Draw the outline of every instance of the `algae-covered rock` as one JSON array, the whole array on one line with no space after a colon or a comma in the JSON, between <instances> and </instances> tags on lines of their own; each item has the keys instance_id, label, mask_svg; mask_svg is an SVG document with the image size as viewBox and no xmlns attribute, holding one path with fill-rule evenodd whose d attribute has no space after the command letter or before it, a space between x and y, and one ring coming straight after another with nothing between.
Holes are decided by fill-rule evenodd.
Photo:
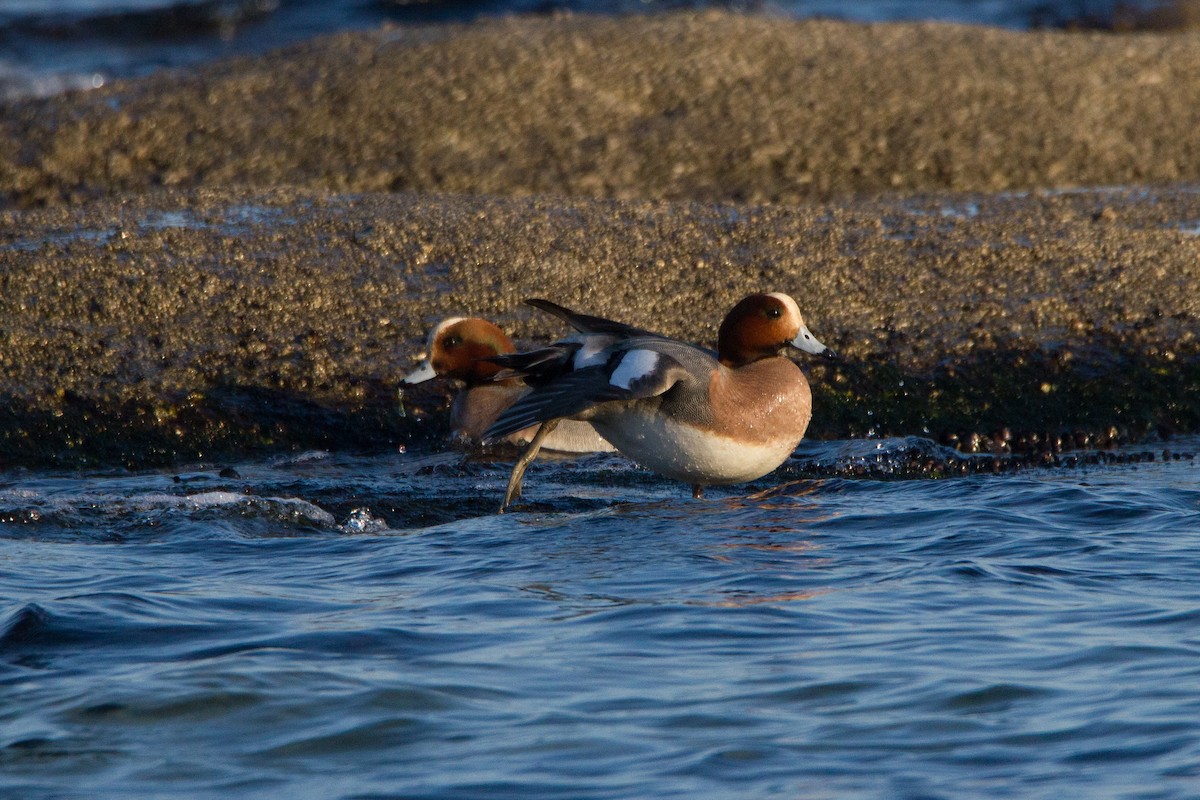
<instances>
[{"instance_id":1,"label":"algae-covered rock","mask_svg":"<svg viewBox=\"0 0 1200 800\"><path fill-rule=\"evenodd\" d=\"M1119 36L1096 33L1022 32L942 24L869 25L717 12L644 17L563 16L493 20L466 26L395 28L324 38L262 57L226 61L185 74L170 73L0 109L0 197L27 206L166 186L302 186L340 192L426 191L719 201L792 202L882 191L971 190L1161 183L1200 179L1200 31Z\"/></svg>"},{"instance_id":2,"label":"algae-covered rock","mask_svg":"<svg viewBox=\"0 0 1200 800\"><path fill-rule=\"evenodd\" d=\"M994 449L1066 436L1093 441L1200 429L1200 240L1189 221L1200 220L1200 192L1177 190L995 196L914 196L803 206L718 205L400 194L334 195L314 191L153 193L76 206L2 213L0 226L0 314L7 324L0 352L6 411L0 419L0 455L6 462L187 460L243 448L303 446L393 447L437 439L446 387L410 392L402 415L396 391L433 322L454 313L491 317L526 343L564 334L561 324L520 303L535 295L709 345L723 313L751 291L787 291L797 298L814 333L844 356L837 366L804 362L816 391L812 436L920 433L970 449Z\"/></svg>"},{"instance_id":3,"label":"algae-covered rock","mask_svg":"<svg viewBox=\"0 0 1200 800\"><path fill-rule=\"evenodd\" d=\"M708 12L614 19L562 16L380 30L324 38L274 53L0 107L0 394L0 463L174 462L252 448L405 446L439 439L448 386L414 387L401 404L396 389L433 322L453 313L489 316L525 342L551 339L562 327L520 303L535 295L709 345L724 312L746 292L784 290L797 298L814 332L845 356L838 365L807 364L816 398L811 435L920 434L969 451L1054 447L1200 430L1200 190L1200 33L1112 35L1006 31L937 24L863 25ZM1088 184L1129 188L1068 191Z\"/></svg>"}]
</instances>

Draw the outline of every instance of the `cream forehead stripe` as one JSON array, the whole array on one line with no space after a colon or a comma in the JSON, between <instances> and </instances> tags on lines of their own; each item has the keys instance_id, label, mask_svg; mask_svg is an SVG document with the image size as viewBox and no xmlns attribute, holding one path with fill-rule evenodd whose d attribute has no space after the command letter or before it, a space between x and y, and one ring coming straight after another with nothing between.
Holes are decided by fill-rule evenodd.
<instances>
[{"instance_id":1,"label":"cream forehead stripe","mask_svg":"<svg viewBox=\"0 0 1200 800\"><path fill-rule=\"evenodd\" d=\"M659 362L658 354L650 350L630 350L622 358L617 367L610 376L610 385L629 390L634 382L653 374L657 369Z\"/></svg>"},{"instance_id":2,"label":"cream forehead stripe","mask_svg":"<svg viewBox=\"0 0 1200 800\"><path fill-rule=\"evenodd\" d=\"M432 353L434 343L442 332L452 325L464 321L465 318L459 317L452 317L444 320L431 330L428 337L426 349L427 355Z\"/></svg>"},{"instance_id":3,"label":"cream forehead stripe","mask_svg":"<svg viewBox=\"0 0 1200 800\"><path fill-rule=\"evenodd\" d=\"M772 293L767 296L777 299L787 308L792 315L797 325L803 327L804 324L803 319L797 304L789 295L781 293Z\"/></svg>"}]
</instances>

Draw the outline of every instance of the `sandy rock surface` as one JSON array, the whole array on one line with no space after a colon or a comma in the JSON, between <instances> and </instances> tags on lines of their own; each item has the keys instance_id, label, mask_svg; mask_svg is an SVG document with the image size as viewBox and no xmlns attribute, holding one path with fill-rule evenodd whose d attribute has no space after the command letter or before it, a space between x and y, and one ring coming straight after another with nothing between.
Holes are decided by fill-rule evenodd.
<instances>
[{"instance_id":1,"label":"sandy rock surface","mask_svg":"<svg viewBox=\"0 0 1200 800\"><path fill-rule=\"evenodd\" d=\"M797 298L814 333L846 356L839 366L806 364L817 397L812 435L921 434L967 447L1038 446L1049 435L1083 443L1200 429L1200 41L1194 33L1124 36L1010 32L941 25L858 25L708 13L641 19L556 17L339 36L271 55L0 108L0 377L0 463L175 462L261 448L421 444L437 440L446 388L423 387L398 411L395 384L420 350L427 326L450 313L488 315L528 342L562 334L558 324L521 305L522 297L540 296L708 344L726 308L750 291L787 291Z\"/></svg>"}]
</instances>

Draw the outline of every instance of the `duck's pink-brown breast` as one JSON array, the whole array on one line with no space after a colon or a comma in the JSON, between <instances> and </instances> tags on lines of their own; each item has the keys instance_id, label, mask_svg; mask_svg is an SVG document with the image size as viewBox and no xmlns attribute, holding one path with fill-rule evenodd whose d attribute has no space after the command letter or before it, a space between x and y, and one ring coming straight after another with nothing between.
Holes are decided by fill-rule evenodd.
<instances>
[{"instance_id":1,"label":"duck's pink-brown breast","mask_svg":"<svg viewBox=\"0 0 1200 800\"><path fill-rule=\"evenodd\" d=\"M782 356L760 360L737 369L720 369L713 372L709 382L709 398L712 410L711 428L722 435L757 445L784 441L799 442L808 426L812 410L812 395L807 379L795 364Z\"/></svg>"}]
</instances>

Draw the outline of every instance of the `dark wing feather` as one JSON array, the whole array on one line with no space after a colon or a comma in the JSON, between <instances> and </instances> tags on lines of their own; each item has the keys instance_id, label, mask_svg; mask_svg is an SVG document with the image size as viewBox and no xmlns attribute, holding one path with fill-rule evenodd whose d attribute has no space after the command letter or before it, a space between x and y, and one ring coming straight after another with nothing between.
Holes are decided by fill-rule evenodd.
<instances>
[{"instance_id":1,"label":"dark wing feather","mask_svg":"<svg viewBox=\"0 0 1200 800\"><path fill-rule=\"evenodd\" d=\"M484 434L484 441L498 440L529 427L549 420L572 417L599 403L626 398L628 391L608 384L604 367L594 367L569 373L550 383L533 389L500 415Z\"/></svg>"},{"instance_id":2,"label":"dark wing feather","mask_svg":"<svg viewBox=\"0 0 1200 800\"><path fill-rule=\"evenodd\" d=\"M609 401L630 400L661 395L687 376L687 372L677 360L668 355L655 351L656 364L653 372L631 381L627 389L610 382L612 372L630 349L620 349L611 356L607 364L566 373L551 382L537 386L499 416L484 434L485 441L497 440L516 432L552 419L571 418L595 406Z\"/></svg>"},{"instance_id":3,"label":"dark wing feather","mask_svg":"<svg viewBox=\"0 0 1200 800\"><path fill-rule=\"evenodd\" d=\"M527 384L533 386L552 380L571 369L571 362L575 354L581 347L580 343L563 341L535 350L494 356L484 359L505 368L494 378L500 380L518 377L524 379Z\"/></svg>"},{"instance_id":4,"label":"dark wing feather","mask_svg":"<svg viewBox=\"0 0 1200 800\"><path fill-rule=\"evenodd\" d=\"M580 332L587 334L600 334L612 336L620 339L638 337L666 338L660 334L631 326L609 319L583 314L573 311L551 301L539 298L527 298L525 303L561 319Z\"/></svg>"}]
</instances>

